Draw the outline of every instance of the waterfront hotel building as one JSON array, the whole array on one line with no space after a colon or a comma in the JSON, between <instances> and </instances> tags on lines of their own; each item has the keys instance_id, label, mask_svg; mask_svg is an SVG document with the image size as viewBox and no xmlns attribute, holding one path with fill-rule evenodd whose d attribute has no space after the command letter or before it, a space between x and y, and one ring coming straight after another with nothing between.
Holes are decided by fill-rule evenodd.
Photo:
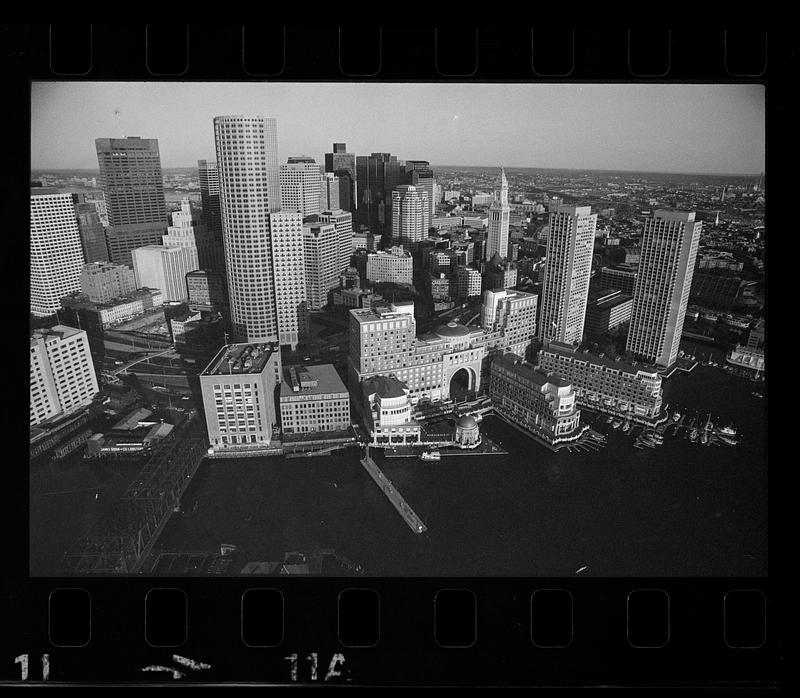
<instances>
[{"instance_id":1,"label":"waterfront hotel building","mask_svg":"<svg viewBox=\"0 0 800 698\"><path fill-rule=\"evenodd\" d=\"M451 379L462 370L466 372L468 390L478 392L481 386L482 374L488 375L487 361L497 352L510 349L525 354L535 334L536 296L516 291L495 293L489 303L491 317L484 327L469 327L453 322L441 325L433 331L417 336L413 303L350 310L350 379L352 387L375 375L393 375L406 384L413 405L422 397L435 401L449 399Z\"/></svg>"},{"instance_id":2,"label":"waterfront hotel building","mask_svg":"<svg viewBox=\"0 0 800 698\"><path fill-rule=\"evenodd\" d=\"M695 220L695 212L657 210L652 216L646 219L642 238L640 266L633 296L633 308L626 349L633 356L652 362L663 368L668 368L676 362L691 287L702 224Z\"/></svg>"},{"instance_id":3,"label":"waterfront hotel building","mask_svg":"<svg viewBox=\"0 0 800 698\"><path fill-rule=\"evenodd\" d=\"M392 376L375 376L364 381L361 387L363 398L363 410L365 417L365 424L371 436L372 445L381 447L393 444L418 444L421 438L421 426L412 416L412 408L409 390L405 383Z\"/></svg>"},{"instance_id":4,"label":"waterfront hotel building","mask_svg":"<svg viewBox=\"0 0 800 698\"><path fill-rule=\"evenodd\" d=\"M233 452L238 453L258 452L269 447L277 422L275 406L276 388L280 381L281 368L279 347L277 343L241 343L226 345L218 352L199 377L211 453Z\"/></svg>"},{"instance_id":5,"label":"waterfront hotel building","mask_svg":"<svg viewBox=\"0 0 800 698\"><path fill-rule=\"evenodd\" d=\"M575 346L552 341L539 351L538 367L545 372L558 374L570 381L575 391L578 403L588 408L626 418L645 424L655 424L667 418L662 413L662 379L655 366L634 365L604 357L600 357L588 352L579 352Z\"/></svg>"},{"instance_id":6,"label":"waterfront hotel building","mask_svg":"<svg viewBox=\"0 0 800 698\"><path fill-rule=\"evenodd\" d=\"M581 437L589 427L580 425L580 410L577 405L575 391L569 381L556 374L547 374L515 354L508 353L494 358L491 364L489 391L495 414L551 448L558 444L572 442Z\"/></svg>"}]
</instances>

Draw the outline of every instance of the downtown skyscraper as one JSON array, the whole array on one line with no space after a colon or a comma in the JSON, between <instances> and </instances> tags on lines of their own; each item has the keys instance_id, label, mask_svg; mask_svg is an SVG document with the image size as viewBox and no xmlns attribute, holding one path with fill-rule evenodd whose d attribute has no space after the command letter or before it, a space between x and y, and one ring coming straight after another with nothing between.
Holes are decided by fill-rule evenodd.
<instances>
[{"instance_id":1,"label":"downtown skyscraper","mask_svg":"<svg viewBox=\"0 0 800 698\"><path fill-rule=\"evenodd\" d=\"M78 222L72 193L59 193L56 189L34 187L31 191L30 204L30 287L31 291L30 310L34 315L45 317L56 313L61 306L61 298L81 288L81 276L84 263L84 257Z\"/></svg>"},{"instance_id":2,"label":"downtown skyscraper","mask_svg":"<svg viewBox=\"0 0 800 698\"><path fill-rule=\"evenodd\" d=\"M100 138L95 141L102 186L108 215L107 243L111 262L132 266L131 250L150 244L158 244L168 225L159 149L157 139L143 139L139 137Z\"/></svg>"},{"instance_id":3,"label":"downtown skyscraper","mask_svg":"<svg viewBox=\"0 0 800 698\"><path fill-rule=\"evenodd\" d=\"M357 156L356 161L356 167L359 199L358 204L358 222L366 227L375 235L388 235L391 230L392 219L391 215L392 193L400 182L400 170L397 157L387 153L373 153L369 156Z\"/></svg>"},{"instance_id":4,"label":"downtown skyscraper","mask_svg":"<svg viewBox=\"0 0 800 698\"><path fill-rule=\"evenodd\" d=\"M280 165L281 209L285 211L295 211L301 213L303 217L320 213L322 178L322 172L320 166L310 157L302 156L298 157L289 157L287 163Z\"/></svg>"},{"instance_id":5,"label":"downtown skyscraper","mask_svg":"<svg viewBox=\"0 0 800 698\"><path fill-rule=\"evenodd\" d=\"M201 263L207 268L219 271L224 271L224 253L219 181L219 175L216 161L198 160L198 170L203 222L208 230L211 241L211 252L210 259L206 260L201 259Z\"/></svg>"},{"instance_id":6,"label":"downtown skyscraper","mask_svg":"<svg viewBox=\"0 0 800 698\"><path fill-rule=\"evenodd\" d=\"M545 342L554 341L575 345L580 344L582 340L591 270L597 215L591 213L591 207L560 205L550 216L550 230L547 246L541 302L539 337Z\"/></svg>"},{"instance_id":7,"label":"downtown skyscraper","mask_svg":"<svg viewBox=\"0 0 800 698\"><path fill-rule=\"evenodd\" d=\"M702 223L695 220L695 212L658 210L646 219L641 246L641 257L634 292L632 315L626 348L633 355L662 367L669 367L676 361L685 317L702 227Z\"/></svg>"},{"instance_id":8,"label":"downtown skyscraper","mask_svg":"<svg viewBox=\"0 0 800 698\"><path fill-rule=\"evenodd\" d=\"M277 126L275 118L234 116L221 116L214 119L231 323L235 339L242 342L277 342L294 348L304 338L308 327L303 228L303 213L296 210L281 211L280 167L277 154ZM316 166L317 181L321 178L320 168Z\"/></svg>"},{"instance_id":9,"label":"downtown skyscraper","mask_svg":"<svg viewBox=\"0 0 800 698\"><path fill-rule=\"evenodd\" d=\"M510 217L510 207L508 199L508 183L503 169L501 167L499 198L495 198L490 207L486 242L484 250L484 259L489 262L496 252L503 259L508 257L508 248Z\"/></svg>"},{"instance_id":10,"label":"downtown skyscraper","mask_svg":"<svg viewBox=\"0 0 800 698\"><path fill-rule=\"evenodd\" d=\"M345 143L333 143L333 153L325 153L325 161L324 168L326 173L332 173L338 178L339 186L339 202L337 206L356 215L357 202L356 155L347 152Z\"/></svg>"},{"instance_id":11,"label":"downtown skyscraper","mask_svg":"<svg viewBox=\"0 0 800 698\"><path fill-rule=\"evenodd\" d=\"M277 341L279 336L274 285L273 258L270 227L270 214L279 212L281 206L276 122L275 118L238 116L219 116L214 118L214 127L219 179L226 265L232 329L237 341L250 342Z\"/></svg>"},{"instance_id":12,"label":"downtown skyscraper","mask_svg":"<svg viewBox=\"0 0 800 698\"><path fill-rule=\"evenodd\" d=\"M431 219L430 210L430 200L427 192L412 185L400 185L392 193L392 244L397 245L410 246L427 239Z\"/></svg>"}]
</instances>

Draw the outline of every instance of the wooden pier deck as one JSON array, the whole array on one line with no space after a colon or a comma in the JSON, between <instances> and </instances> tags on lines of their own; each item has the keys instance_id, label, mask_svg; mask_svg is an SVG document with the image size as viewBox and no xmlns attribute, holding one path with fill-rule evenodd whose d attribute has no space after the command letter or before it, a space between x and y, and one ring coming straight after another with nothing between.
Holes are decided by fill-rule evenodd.
<instances>
[{"instance_id":1,"label":"wooden pier deck","mask_svg":"<svg viewBox=\"0 0 800 698\"><path fill-rule=\"evenodd\" d=\"M385 476L377 465L370 456L367 449L365 456L360 461L362 465L406 522L413 532L419 534L427 530L426 526L418 516L406 502L401 494Z\"/></svg>"}]
</instances>

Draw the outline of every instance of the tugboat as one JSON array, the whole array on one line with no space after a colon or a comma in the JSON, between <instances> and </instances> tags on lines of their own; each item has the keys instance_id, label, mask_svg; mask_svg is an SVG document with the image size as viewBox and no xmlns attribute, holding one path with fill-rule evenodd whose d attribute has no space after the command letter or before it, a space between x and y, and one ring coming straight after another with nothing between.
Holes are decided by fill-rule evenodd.
<instances>
[{"instance_id":1,"label":"tugboat","mask_svg":"<svg viewBox=\"0 0 800 698\"><path fill-rule=\"evenodd\" d=\"M441 461L441 453L437 450L433 451L424 451L420 456L420 460L425 461Z\"/></svg>"}]
</instances>

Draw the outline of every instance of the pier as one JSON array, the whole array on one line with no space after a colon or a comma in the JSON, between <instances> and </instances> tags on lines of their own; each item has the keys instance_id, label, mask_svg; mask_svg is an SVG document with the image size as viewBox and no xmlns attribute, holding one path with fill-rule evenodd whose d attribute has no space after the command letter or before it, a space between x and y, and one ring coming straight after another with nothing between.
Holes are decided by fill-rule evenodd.
<instances>
[{"instance_id":1,"label":"pier","mask_svg":"<svg viewBox=\"0 0 800 698\"><path fill-rule=\"evenodd\" d=\"M364 457L359 461L362 465L400 514L414 533L419 534L427 530L427 527L406 502L400 493L385 476L369 454L369 448L366 447Z\"/></svg>"},{"instance_id":2,"label":"pier","mask_svg":"<svg viewBox=\"0 0 800 698\"><path fill-rule=\"evenodd\" d=\"M99 574L134 574L140 571L157 540L173 513L180 508L180 500L206 454L205 428L201 418L193 410L155 449L143 468L115 506L111 520L99 523L90 533L80 538L64 555L63 566L65 573L78 575Z\"/></svg>"}]
</instances>

